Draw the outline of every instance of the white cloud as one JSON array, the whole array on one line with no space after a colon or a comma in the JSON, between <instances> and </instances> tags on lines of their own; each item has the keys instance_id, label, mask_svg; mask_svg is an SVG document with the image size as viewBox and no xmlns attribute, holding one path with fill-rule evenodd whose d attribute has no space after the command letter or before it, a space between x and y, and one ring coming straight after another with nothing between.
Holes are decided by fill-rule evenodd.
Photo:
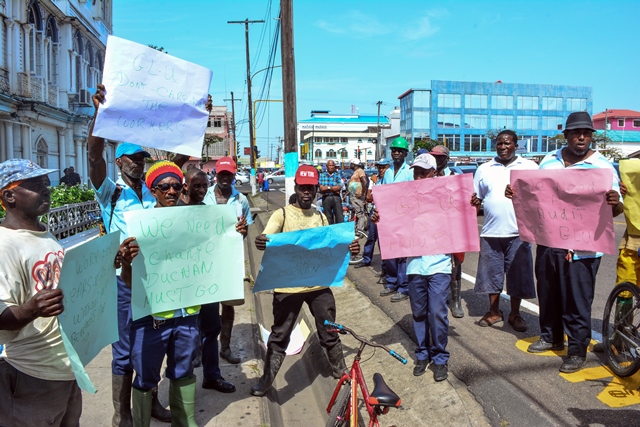
<instances>
[{"instance_id":1,"label":"white cloud","mask_svg":"<svg viewBox=\"0 0 640 427\"><path fill-rule=\"evenodd\" d=\"M430 16L424 16L410 25L410 28L403 32L403 37L408 40L417 40L421 39L426 38L435 34L440 30L439 26L432 24Z\"/></svg>"}]
</instances>

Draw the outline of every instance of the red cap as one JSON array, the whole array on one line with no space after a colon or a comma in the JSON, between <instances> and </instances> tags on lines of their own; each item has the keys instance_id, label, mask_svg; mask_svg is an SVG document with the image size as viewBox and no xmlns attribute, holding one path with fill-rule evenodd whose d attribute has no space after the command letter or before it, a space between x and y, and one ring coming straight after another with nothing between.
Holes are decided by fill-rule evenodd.
<instances>
[{"instance_id":1,"label":"red cap","mask_svg":"<svg viewBox=\"0 0 640 427\"><path fill-rule=\"evenodd\" d=\"M231 157L226 156L219 159L216 164L215 169L216 167L216 173L222 172L225 171L234 174L236 173L236 165L234 161Z\"/></svg>"},{"instance_id":2,"label":"red cap","mask_svg":"<svg viewBox=\"0 0 640 427\"><path fill-rule=\"evenodd\" d=\"M295 183L299 185L318 185L319 180L318 176L318 172L313 166L307 165L301 165L296 172L295 179Z\"/></svg>"}]
</instances>

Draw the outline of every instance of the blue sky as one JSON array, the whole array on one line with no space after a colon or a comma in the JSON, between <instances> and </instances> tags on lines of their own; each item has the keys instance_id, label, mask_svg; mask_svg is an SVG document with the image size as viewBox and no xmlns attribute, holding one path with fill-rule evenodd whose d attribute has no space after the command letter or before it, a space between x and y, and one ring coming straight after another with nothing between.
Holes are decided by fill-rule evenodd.
<instances>
[{"instance_id":1,"label":"blue sky","mask_svg":"<svg viewBox=\"0 0 640 427\"><path fill-rule=\"evenodd\" d=\"M637 51L640 40L640 1L463 1L293 0L298 120L309 118L310 110L330 110L334 113L350 113L353 105L360 114L377 114L376 101L383 101L381 114L386 114L399 104L397 97L410 88L428 88L431 80L447 80L578 85L593 87L594 114L607 108L640 109L640 56ZM113 34L143 44L163 46L170 54L209 68L214 72L211 90L215 105L224 105L231 92L243 101L236 103L236 119L240 122L247 117L245 38L244 26L226 21L265 20L264 24L250 24L251 73L267 67L279 10L279 0L233 0L226 1L186 0L180 2L160 0L113 0ZM282 103L259 103L257 142L262 156L283 136ZM275 68L269 94L263 99L282 100L281 71ZM239 123L238 138L240 146L248 146L248 124ZM253 100L258 99L266 71L253 78ZM279 46L274 64L281 65Z\"/></svg>"}]
</instances>

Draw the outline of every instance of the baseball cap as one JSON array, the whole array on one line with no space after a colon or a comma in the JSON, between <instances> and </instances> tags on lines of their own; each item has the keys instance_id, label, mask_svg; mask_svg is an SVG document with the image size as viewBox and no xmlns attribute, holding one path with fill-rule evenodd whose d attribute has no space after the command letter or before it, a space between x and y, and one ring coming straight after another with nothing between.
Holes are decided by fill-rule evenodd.
<instances>
[{"instance_id":1,"label":"baseball cap","mask_svg":"<svg viewBox=\"0 0 640 427\"><path fill-rule=\"evenodd\" d=\"M443 145L437 145L433 147L429 153L429 154L434 155L441 155L449 157L450 153L449 149Z\"/></svg>"},{"instance_id":2,"label":"baseball cap","mask_svg":"<svg viewBox=\"0 0 640 427\"><path fill-rule=\"evenodd\" d=\"M374 164L377 166L386 166L391 165L390 159L384 158L379 160Z\"/></svg>"},{"instance_id":3,"label":"baseball cap","mask_svg":"<svg viewBox=\"0 0 640 427\"><path fill-rule=\"evenodd\" d=\"M358 158L354 158L350 160L350 164L360 165L362 164L360 160Z\"/></svg>"},{"instance_id":4,"label":"baseball cap","mask_svg":"<svg viewBox=\"0 0 640 427\"><path fill-rule=\"evenodd\" d=\"M15 182L34 178L52 173L59 169L44 169L30 160L22 159L11 159L4 162L0 163L0 190L5 188Z\"/></svg>"},{"instance_id":5,"label":"baseball cap","mask_svg":"<svg viewBox=\"0 0 640 427\"><path fill-rule=\"evenodd\" d=\"M139 153L144 153L145 157L150 157L152 156L139 145L127 142L123 142L116 148L116 159L124 155L133 155Z\"/></svg>"},{"instance_id":6,"label":"baseball cap","mask_svg":"<svg viewBox=\"0 0 640 427\"><path fill-rule=\"evenodd\" d=\"M295 176L295 183L299 185L318 185L319 180L318 177L318 172L313 166L307 165L301 165L297 170Z\"/></svg>"},{"instance_id":7,"label":"baseball cap","mask_svg":"<svg viewBox=\"0 0 640 427\"><path fill-rule=\"evenodd\" d=\"M416 157L413 163L409 168L419 167L426 170L431 169L437 169L437 164L435 158L430 154L426 153L420 155Z\"/></svg>"},{"instance_id":8,"label":"baseball cap","mask_svg":"<svg viewBox=\"0 0 640 427\"><path fill-rule=\"evenodd\" d=\"M229 172L233 174L237 173L236 172L236 165L234 161L231 157L226 156L221 158L216 162L216 173L225 172Z\"/></svg>"}]
</instances>

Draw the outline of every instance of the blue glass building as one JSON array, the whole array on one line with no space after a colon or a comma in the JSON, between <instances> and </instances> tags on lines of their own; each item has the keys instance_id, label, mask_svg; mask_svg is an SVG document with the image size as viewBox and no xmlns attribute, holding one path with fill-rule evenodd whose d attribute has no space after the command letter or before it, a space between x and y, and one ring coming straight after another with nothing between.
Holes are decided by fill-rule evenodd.
<instances>
[{"instance_id":1,"label":"blue glass building","mask_svg":"<svg viewBox=\"0 0 640 427\"><path fill-rule=\"evenodd\" d=\"M552 138L562 132L567 116L574 111L592 112L592 88L579 86L505 83L466 82L431 80L431 89L411 89L400 96L400 134L412 144L417 140L430 139L436 140L450 148L451 156L488 157L495 152L495 143L487 134L490 130L495 134L504 129L515 130L520 139L519 152L531 155L541 155L559 147Z\"/></svg>"}]
</instances>

